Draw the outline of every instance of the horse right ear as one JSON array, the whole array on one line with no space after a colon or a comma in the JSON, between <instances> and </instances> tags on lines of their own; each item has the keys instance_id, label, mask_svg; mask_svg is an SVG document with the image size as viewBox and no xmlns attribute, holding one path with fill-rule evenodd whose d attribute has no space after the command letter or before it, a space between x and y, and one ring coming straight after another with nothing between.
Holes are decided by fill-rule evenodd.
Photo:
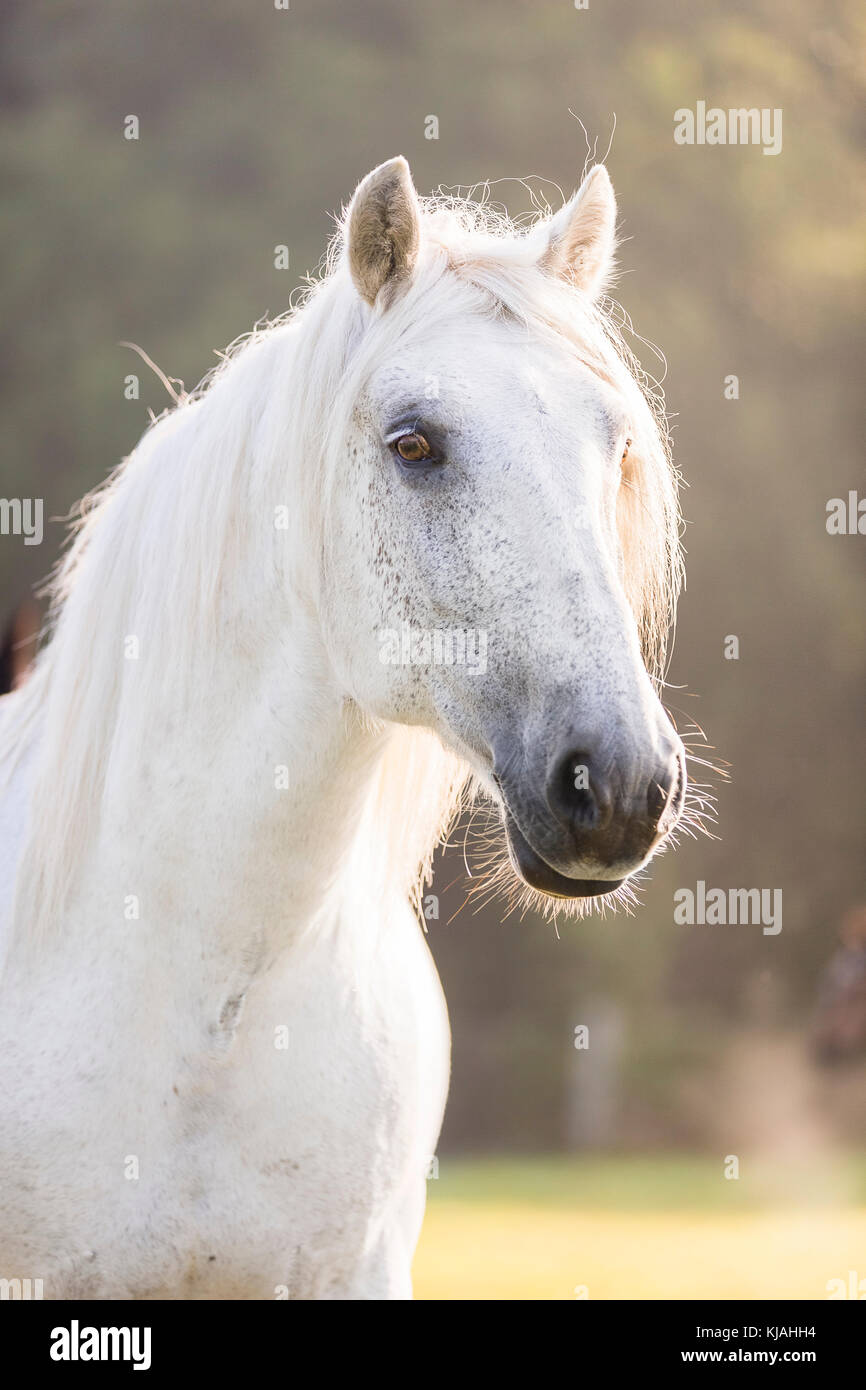
<instances>
[{"instance_id":1,"label":"horse right ear","mask_svg":"<svg viewBox=\"0 0 866 1390\"><path fill-rule=\"evenodd\" d=\"M567 278L593 300L600 294L612 270L616 243L615 230L617 208L612 186L606 167L597 164L587 175L578 192L546 225L547 247L540 259L541 268L549 273Z\"/></svg>"},{"instance_id":2,"label":"horse right ear","mask_svg":"<svg viewBox=\"0 0 866 1390\"><path fill-rule=\"evenodd\" d=\"M407 162L401 155L378 166L361 181L351 201L346 224L349 262L352 278L361 297L372 306L386 285L391 293L410 275L417 258L420 241L420 208Z\"/></svg>"}]
</instances>

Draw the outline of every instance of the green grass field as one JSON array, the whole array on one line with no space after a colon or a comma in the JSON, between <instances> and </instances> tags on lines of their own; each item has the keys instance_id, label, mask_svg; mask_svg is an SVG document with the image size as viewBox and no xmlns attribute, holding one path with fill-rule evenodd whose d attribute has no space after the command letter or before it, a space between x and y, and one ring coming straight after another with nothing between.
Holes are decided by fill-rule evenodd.
<instances>
[{"instance_id":1,"label":"green grass field","mask_svg":"<svg viewBox=\"0 0 866 1390\"><path fill-rule=\"evenodd\" d=\"M853 1269L866 1285L866 1162L862 1157L772 1165L742 1162L739 1180L725 1179L722 1159L675 1156L639 1158L617 1156L566 1159L441 1161L439 1178L428 1183L428 1208L414 1269L417 1299L527 1299L828 1298L827 1281L848 1278Z\"/></svg>"}]
</instances>

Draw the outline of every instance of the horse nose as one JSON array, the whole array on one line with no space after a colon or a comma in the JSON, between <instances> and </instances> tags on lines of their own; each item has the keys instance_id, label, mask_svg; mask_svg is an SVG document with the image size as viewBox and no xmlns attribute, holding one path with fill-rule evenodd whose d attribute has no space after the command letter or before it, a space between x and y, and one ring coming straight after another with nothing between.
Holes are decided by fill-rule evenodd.
<instances>
[{"instance_id":1,"label":"horse nose","mask_svg":"<svg viewBox=\"0 0 866 1390\"><path fill-rule=\"evenodd\" d=\"M599 773L589 752L581 749L575 749L565 754L556 764L548 782L546 793L548 804L559 822L568 829L585 832L591 832L605 828L611 820L613 807L610 778Z\"/></svg>"},{"instance_id":2,"label":"horse nose","mask_svg":"<svg viewBox=\"0 0 866 1390\"><path fill-rule=\"evenodd\" d=\"M681 808L681 790L684 786L682 760L678 750L674 749L655 760L647 774L646 767L629 769L627 759L606 759L604 764L583 746L571 749L556 760L546 786L547 803L556 820L570 835L573 854L607 864L626 858L644 858L666 821L672 823Z\"/></svg>"}]
</instances>

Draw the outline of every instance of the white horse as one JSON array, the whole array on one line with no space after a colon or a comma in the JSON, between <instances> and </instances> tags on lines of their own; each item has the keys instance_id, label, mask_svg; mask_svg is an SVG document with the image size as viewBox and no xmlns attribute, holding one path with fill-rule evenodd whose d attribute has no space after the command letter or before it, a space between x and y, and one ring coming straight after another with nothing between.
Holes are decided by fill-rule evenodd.
<instances>
[{"instance_id":1,"label":"white horse","mask_svg":"<svg viewBox=\"0 0 866 1390\"><path fill-rule=\"evenodd\" d=\"M614 257L615 203L606 170L597 166L562 210L519 230L490 209L459 199L418 200L405 161L392 159L360 183L321 281L287 319L252 335L198 392L158 421L89 508L56 583L53 631L29 683L0 703L0 1007L0 1277L43 1279L46 1298L405 1298L449 1079L446 1008L416 913L432 852L469 780L501 811L514 872L531 891L579 908L625 887L676 825L685 798L684 750L658 698L663 644L679 582L677 491L657 402L647 395L601 296Z\"/></svg>"}]
</instances>

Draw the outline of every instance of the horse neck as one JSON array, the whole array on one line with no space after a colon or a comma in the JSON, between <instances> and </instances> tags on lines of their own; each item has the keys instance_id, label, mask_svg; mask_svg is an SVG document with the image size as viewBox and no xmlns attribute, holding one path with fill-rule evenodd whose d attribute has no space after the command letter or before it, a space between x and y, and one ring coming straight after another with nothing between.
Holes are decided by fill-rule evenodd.
<instances>
[{"instance_id":1,"label":"horse neck","mask_svg":"<svg viewBox=\"0 0 866 1390\"><path fill-rule=\"evenodd\" d=\"M363 810L383 754L384 736L368 729L343 697L327 662L314 621L295 617L272 649L263 648L244 666L210 679L181 722L171 712L164 724L159 753L150 752L146 784L133 796L128 775L113 784L118 803L108 814L115 825L140 823L143 797L154 823L149 835L151 880L166 904L178 900L178 864L164 861L165 844L183 846L184 896L200 920L210 921L211 944L245 950L251 933L271 954L295 943L314 922L339 917L346 889L346 865L363 856ZM369 886L383 892L386 884Z\"/></svg>"},{"instance_id":2,"label":"horse neck","mask_svg":"<svg viewBox=\"0 0 866 1390\"><path fill-rule=\"evenodd\" d=\"M249 660L218 662L181 709L169 703L150 710L146 727L118 726L111 738L100 813L71 876L73 886L56 927L58 958L103 960L105 951L116 957L119 932L125 941L125 974L141 977L171 961L174 980L199 980L204 998L293 950L316 933L352 929L351 894L380 903L405 890L376 851L376 829L366 810L386 755L389 734L369 728L344 700L327 664L315 624L300 616L286 628L278 645L256 647L261 633L246 631ZM25 945L25 960L46 954L45 937L37 933ZM30 850L46 851L36 831ZM20 868L23 885L30 871L26 858Z\"/></svg>"}]
</instances>

